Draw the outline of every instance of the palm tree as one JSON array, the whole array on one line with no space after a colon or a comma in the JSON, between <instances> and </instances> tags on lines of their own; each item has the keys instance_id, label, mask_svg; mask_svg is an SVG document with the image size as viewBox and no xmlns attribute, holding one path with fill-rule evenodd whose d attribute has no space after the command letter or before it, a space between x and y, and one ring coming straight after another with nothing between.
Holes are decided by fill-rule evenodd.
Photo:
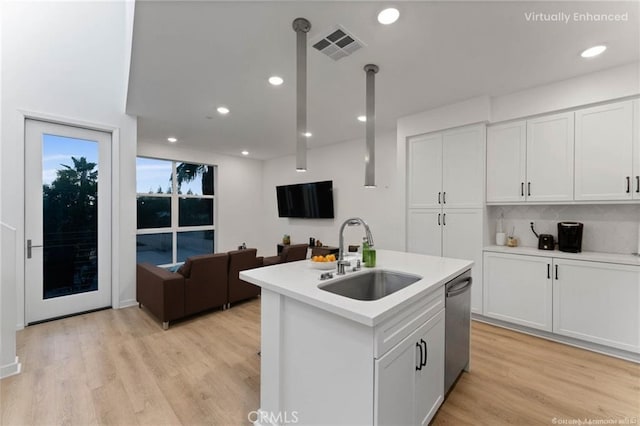
<instances>
[{"instance_id":1,"label":"palm tree","mask_svg":"<svg viewBox=\"0 0 640 426\"><path fill-rule=\"evenodd\" d=\"M179 195L182 183L187 183L195 180L198 176L202 176L202 195L214 195L214 167L209 165L186 163L181 163L176 166L176 171L178 190Z\"/></svg>"}]
</instances>

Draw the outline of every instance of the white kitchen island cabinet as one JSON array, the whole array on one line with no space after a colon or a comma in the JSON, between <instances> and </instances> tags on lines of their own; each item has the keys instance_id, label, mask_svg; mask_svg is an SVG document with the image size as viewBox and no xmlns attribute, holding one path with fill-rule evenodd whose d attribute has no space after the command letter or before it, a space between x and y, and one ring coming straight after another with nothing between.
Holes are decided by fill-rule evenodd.
<instances>
[{"instance_id":1,"label":"white kitchen island cabinet","mask_svg":"<svg viewBox=\"0 0 640 426\"><path fill-rule=\"evenodd\" d=\"M322 271L311 269L308 260L243 271L240 278L262 287L261 384L261 404L257 425L285 424L283 418L296 419L300 425L427 425L443 401L444 391L444 326L445 284L471 267L471 261L378 250L376 268L347 273L347 277L379 269L417 275L423 279L378 300L356 300L320 289L317 285L337 281L339 277L324 281L318 280Z\"/></svg>"}]
</instances>

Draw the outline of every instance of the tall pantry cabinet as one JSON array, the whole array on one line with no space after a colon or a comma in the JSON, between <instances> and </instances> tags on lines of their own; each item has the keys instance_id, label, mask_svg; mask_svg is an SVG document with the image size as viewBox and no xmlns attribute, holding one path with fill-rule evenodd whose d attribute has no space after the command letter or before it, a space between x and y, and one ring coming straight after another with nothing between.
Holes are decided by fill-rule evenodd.
<instances>
[{"instance_id":1,"label":"tall pantry cabinet","mask_svg":"<svg viewBox=\"0 0 640 426\"><path fill-rule=\"evenodd\" d=\"M484 217L484 193L485 125L474 125L461 128L407 138L407 251L424 254L473 260L475 263L472 270L472 312L482 313L482 260Z\"/></svg>"}]
</instances>

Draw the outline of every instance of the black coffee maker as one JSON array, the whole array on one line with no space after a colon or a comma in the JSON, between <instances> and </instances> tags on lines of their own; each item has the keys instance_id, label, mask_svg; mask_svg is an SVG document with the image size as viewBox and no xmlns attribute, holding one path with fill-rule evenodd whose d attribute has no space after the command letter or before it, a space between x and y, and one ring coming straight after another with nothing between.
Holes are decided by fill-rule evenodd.
<instances>
[{"instance_id":1,"label":"black coffee maker","mask_svg":"<svg viewBox=\"0 0 640 426\"><path fill-rule=\"evenodd\" d=\"M583 233L583 224L578 222L561 222L557 224L558 230L558 240L559 250L564 252L577 253L581 252L582 239Z\"/></svg>"}]
</instances>

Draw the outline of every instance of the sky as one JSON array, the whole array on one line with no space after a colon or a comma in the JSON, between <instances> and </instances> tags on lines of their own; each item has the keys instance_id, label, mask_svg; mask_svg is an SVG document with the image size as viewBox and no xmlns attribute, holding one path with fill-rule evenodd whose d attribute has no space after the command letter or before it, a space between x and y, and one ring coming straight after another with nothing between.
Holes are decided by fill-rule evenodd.
<instances>
[{"instance_id":1,"label":"sky","mask_svg":"<svg viewBox=\"0 0 640 426\"><path fill-rule=\"evenodd\" d=\"M56 177L56 171L65 168L61 165L73 166L72 156L77 158L84 157L90 162L98 163L98 144L94 141L77 139L61 136L45 134L43 138L43 144L42 148L43 154L42 160L43 170L42 174L43 184L51 184ZM137 180L136 187L138 193L156 192L159 186L166 193L171 184L172 165L171 161L137 157ZM197 179L191 182L182 184L182 193L186 193L190 189L196 195L202 193L201 180Z\"/></svg>"},{"instance_id":2,"label":"sky","mask_svg":"<svg viewBox=\"0 0 640 426\"><path fill-rule=\"evenodd\" d=\"M83 140L60 136L44 134L42 147L43 153L42 163L43 169L43 184L50 184L56 177L56 171L65 168L61 165L73 166L72 156L77 158L84 157L90 162L98 163L98 143L94 141Z\"/></svg>"}]
</instances>

